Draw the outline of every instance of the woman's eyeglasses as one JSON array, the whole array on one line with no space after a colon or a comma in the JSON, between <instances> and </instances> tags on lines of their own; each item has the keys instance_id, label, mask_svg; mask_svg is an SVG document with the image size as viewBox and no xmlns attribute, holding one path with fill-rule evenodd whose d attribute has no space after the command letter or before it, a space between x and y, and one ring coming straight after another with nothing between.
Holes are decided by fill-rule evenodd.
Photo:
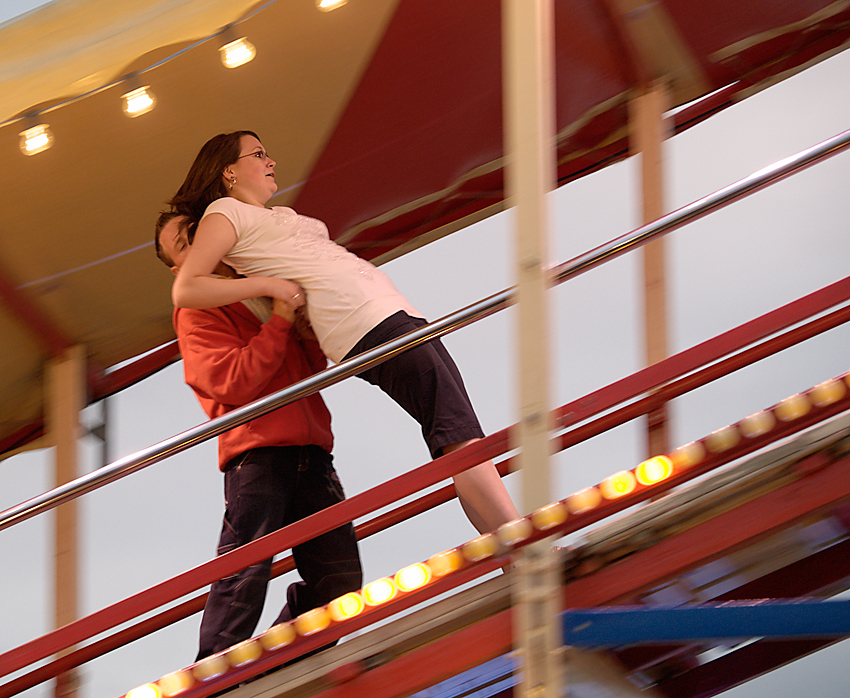
<instances>
[{"instance_id":1,"label":"woman's eyeglasses","mask_svg":"<svg viewBox=\"0 0 850 698\"><path fill-rule=\"evenodd\" d=\"M240 157L236 158L239 159L246 157L254 156L263 161L271 159L265 151L260 150L238 156Z\"/></svg>"}]
</instances>

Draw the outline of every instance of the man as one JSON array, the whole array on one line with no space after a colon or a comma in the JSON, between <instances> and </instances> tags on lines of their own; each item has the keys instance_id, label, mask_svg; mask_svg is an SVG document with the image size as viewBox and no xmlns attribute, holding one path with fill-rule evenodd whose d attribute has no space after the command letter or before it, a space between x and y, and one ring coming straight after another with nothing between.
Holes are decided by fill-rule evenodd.
<instances>
[{"instance_id":1,"label":"man","mask_svg":"<svg viewBox=\"0 0 850 698\"><path fill-rule=\"evenodd\" d=\"M219 468L224 472L225 510L217 554L222 554L345 499L330 453L333 443L329 413L318 392L233 429L219 436ZM306 325L284 301L257 300L204 310L174 308L173 320L184 365L186 381L211 419L297 382L326 367L327 361ZM360 587L363 581L354 528L348 524L293 548L294 561L303 581L289 585L286 604L274 624L286 621ZM201 621L199 659L220 651L252 636L260 617L272 566L270 559L213 584ZM184 218L168 212L161 214L156 226L156 254L176 275L190 247ZM222 276L235 277L235 271L222 264L215 271Z\"/></svg>"}]
</instances>

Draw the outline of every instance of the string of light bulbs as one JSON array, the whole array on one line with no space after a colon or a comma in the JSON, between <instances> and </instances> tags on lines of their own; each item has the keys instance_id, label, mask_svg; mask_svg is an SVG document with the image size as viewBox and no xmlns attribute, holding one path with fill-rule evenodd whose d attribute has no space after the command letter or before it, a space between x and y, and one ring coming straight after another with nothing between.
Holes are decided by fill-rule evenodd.
<instances>
[{"instance_id":1,"label":"string of light bulbs","mask_svg":"<svg viewBox=\"0 0 850 698\"><path fill-rule=\"evenodd\" d=\"M0 128L18 121L23 121L23 130L19 132L21 152L29 156L43 152L53 145L54 137L49 125L41 118L48 112L97 94L125 82L127 88L121 97L122 110L129 118L135 118L151 111L156 105L156 98L148 84L143 84L142 75L217 37L222 38L219 50L222 63L228 69L237 68L251 61L256 55L256 47L244 36L239 36L236 29L238 23L233 23L145 68L102 86L59 102L47 108L10 119L0 124ZM315 0L317 9L327 13L344 5L348 0ZM247 15L240 21L244 21L277 1L271 0Z\"/></svg>"}]
</instances>

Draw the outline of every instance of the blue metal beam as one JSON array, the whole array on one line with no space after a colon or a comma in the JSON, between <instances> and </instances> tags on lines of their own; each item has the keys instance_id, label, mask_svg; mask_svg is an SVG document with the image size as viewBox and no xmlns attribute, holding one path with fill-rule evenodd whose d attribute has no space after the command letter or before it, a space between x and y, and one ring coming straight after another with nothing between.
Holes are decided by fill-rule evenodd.
<instances>
[{"instance_id":1,"label":"blue metal beam","mask_svg":"<svg viewBox=\"0 0 850 698\"><path fill-rule=\"evenodd\" d=\"M741 601L687 606L636 606L604 607L567 611L563 613L564 644L568 646L595 647L610 647L672 641L690 642L758 638L762 637L774 639L843 637L850 636L850 601L826 601L805 599L785 601L769 600Z\"/></svg>"},{"instance_id":2,"label":"blue metal beam","mask_svg":"<svg viewBox=\"0 0 850 698\"><path fill-rule=\"evenodd\" d=\"M515 656L509 654L496 658L415 694L410 698L455 698L460 695L466 698L491 698L518 684L520 678L518 674L520 663Z\"/></svg>"}]
</instances>

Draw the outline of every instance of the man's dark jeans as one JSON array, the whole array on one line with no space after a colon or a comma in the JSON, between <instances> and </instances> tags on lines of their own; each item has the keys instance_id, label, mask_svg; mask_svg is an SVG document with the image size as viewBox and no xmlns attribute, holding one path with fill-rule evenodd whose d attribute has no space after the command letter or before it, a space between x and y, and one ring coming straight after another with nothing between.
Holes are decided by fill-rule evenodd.
<instances>
[{"instance_id":1,"label":"man's dark jeans","mask_svg":"<svg viewBox=\"0 0 850 698\"><path fill-rule=\"evenodd\" d=\"M225 470L225 510L218 550L219 556L342 500L344 494L329 454L317 446L254 448L233 459ZM303 581L292 584L288 589L287 602L274 624L284 622L349 592L358 590L362 584L362 574L356 538L352 524L348 524L292 548L294 561ZM268 559L213 584L201 621L199 659L218 652L252 636L259 620L265 599L272 561Z\"/></svg>"}]
</instances>

